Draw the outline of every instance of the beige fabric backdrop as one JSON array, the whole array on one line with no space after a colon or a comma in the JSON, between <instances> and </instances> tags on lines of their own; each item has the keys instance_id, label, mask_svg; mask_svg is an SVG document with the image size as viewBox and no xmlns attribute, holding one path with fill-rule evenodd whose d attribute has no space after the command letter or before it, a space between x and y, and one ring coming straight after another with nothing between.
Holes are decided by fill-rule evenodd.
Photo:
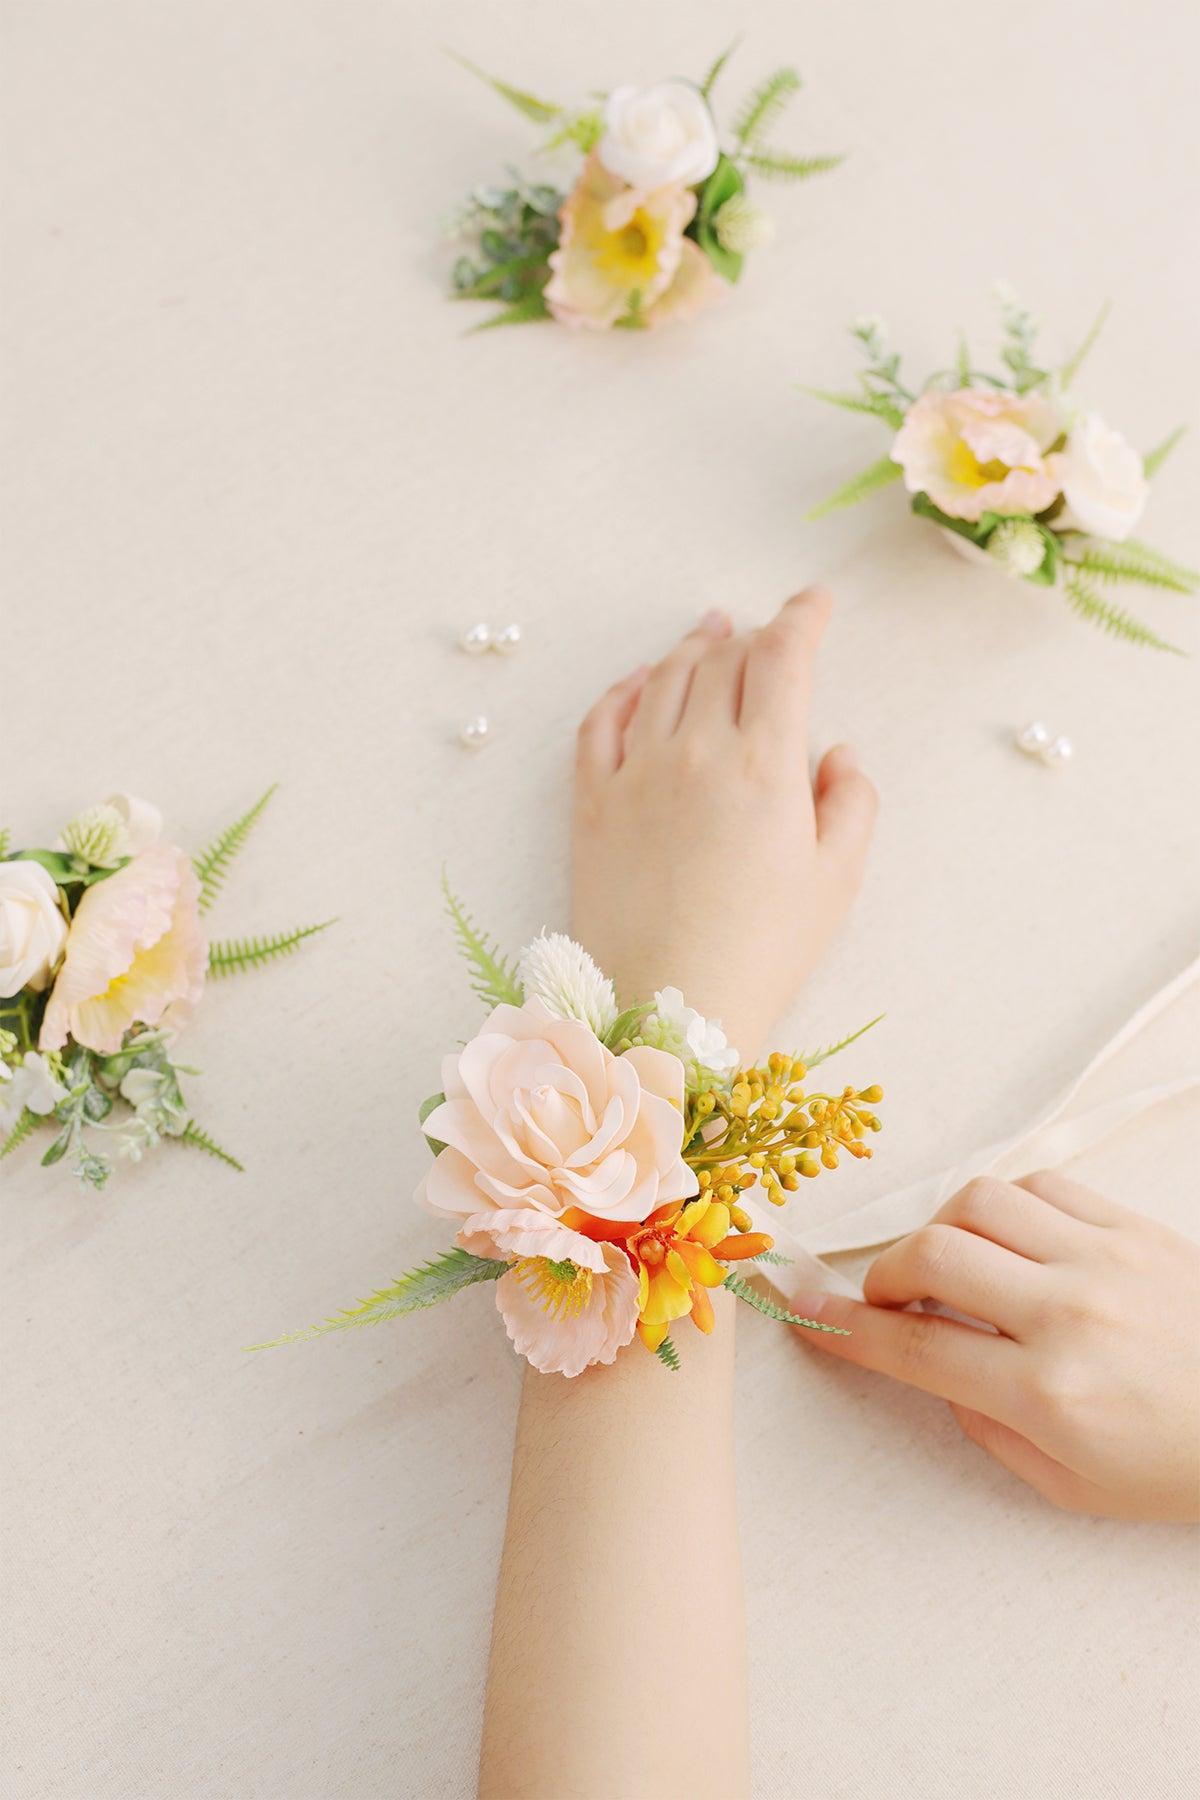
<instances>
[{"instance_id":1,"label":"beige fabric backdrop","mask_svg":"<svg viewBox=\"0 0 1200 1800\"><path fill-rule=\"evenodd\" d=\"M475 1018L438 911L440 862L509 944L564 914L567 765L573 723L594 691L720 601L751 622L809 576L839 592L815 715L818 740L853 736L885 793L871 880L838 952L786 1022L786 1037L823 1042L886 1007L888 1020L844 1065L889 1089L879 1158L802 1196L816 1218L854 1206L1019 1126L1195 948L1196 665L1110 644L1041 591L971 573L890 496L817 527L803 509L883 448L870 423L818 409L795 384L837 385L852 367L846 321L879 310L920 373L991 325L990 282L1005 275L1047 318L1047 347L1065 351L1106 294L1117 303L1085 388L1142 445L1200 409L1196 305L1195 21L1178 5L1014 1L1000 12L926 0L901 8L533 3L294 0L6 0L3 211L6 280L0 814L28 842L115 786L154 796L193 847L276 777L285 784L215 918L225 932L340 914L338 930L275 972L212 991L188 1046L197 1116L245 1157L248 1173L165 1152L98 1198L25 1162L3 1167L8 1690L16 1711L5 1790L23 1800L312 1800L469 1795L518 1376L487 1298L392 1328L252 1359L240 1347L346 1303L439 1243L407 1201L422 1160L411 1119L444 1046ZM741 1328L740 1470L751 1623L757 1794L763 1798L1183 1796L1195 1778L1195 1539L1057 1515L962 1441L939 1403L809 1358L782 1332L751 1318ZM440 55L442 42L552 95L702 66L739 25L748 31L727 95L786 58L808 78L785 134L800 149L853 151L837 175L773 197L781 239L716 315L668 334L580 340L550 328L464 338L435 231L467 185L527 156L527 128ZM1161 1217L1194 1223L1196 1109L1179 1101L1091 1155L1085 1173ZM1198 436L1160 478L1146 534L1195 562ZM521 621L528 642L513 662L467 663L452 642L475 618ZM1034 714L1076 739L1075 765L1055 776L1015 755L1010 734ZM1176 1015L1137 1080L1180 1073L1197 1037ZM1195 604L1167 595L1144 604L1166 633L1198 648ZM495 719L495 744L472 759L454 734L479 709Z\"/></svg>"}]
</instances>

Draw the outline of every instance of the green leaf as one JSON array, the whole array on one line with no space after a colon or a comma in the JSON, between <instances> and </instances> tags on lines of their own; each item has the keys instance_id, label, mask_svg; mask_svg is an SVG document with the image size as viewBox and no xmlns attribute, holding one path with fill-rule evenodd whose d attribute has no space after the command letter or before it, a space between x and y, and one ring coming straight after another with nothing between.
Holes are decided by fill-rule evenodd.
<instances>
[{"instance_id":1,"label":"green leaf","mask_svg":"<svg viewBox=\"0 0 1200 1800\"><path fill-rule=\"evenodd\" d=\"M970 384L971 370L969 346L965 335L960 332L956 354L955 373L959 387L965 387Z\"/></svg>"},{"instance_id":2,"label":"green leaf","mask_svg":"<svg viewBox=\"0 0 1200 1800\"><path fill-rule=\"evenodd\" d=\"M30 1136L38 1122L38 1116L28 1108L25 1107L0 1146L0 1161L10 1155Z\"/></svg>"},{"instance_id":3,"label":"green leaf","mask_svg":"<svg viewBox=\"0 0 1200 1800\"><path fill-rule=\"evenodd\" d=\"M1074 611L1106 632L1132 643L1177 655L1186 654L1180 648L1162 639L1141 621L1109 602L1094 589L1087 575L1072 567L1063 580L1063 592Z\"/></svg>"},{"instance_id":4,"label":"green leaf","mask_svg":"<svg viewBox=\"0 0 1200 1800\"><path fill-rule=\"evenodd\" d=\"M734 122L733 130L739 144L744 148L753 145L761 136L769 124L778 117L802 85L798 73L790 67L783 67L773 73L748 96Z\"/></svg>"},{"instance_id":5,"label":"green leaf","mask_svg":"<svg viewBox=\"0 0 1200 1800\"><path fill-rule=\"evenodd\" d=\"M804 1064L807 1070L812 1070L827 1060L831 1059L860 1038L882 1021L886 1014L879 1014L862 1027L840 1040L825 1046L812 1053L801 1052L799 1058Z\"/></svg>"},{"instance_id":6,"label":"green leaf","mask_svg":"<svg viewBox=\"0 0 1200 1800\"><path fill-rule=\"evenodd\" d=\"M637 1028L645 1017L653 1010L653 1002L645 1002L628 1008L619 1014L603 1040L607 1048L615 1051L624 1040L633 1037Z\"/></svg>"},{"instance_id":7,"label":"green leaf","mask_svg":"<svg viewBox=\"0 0 1200 1800\"><path fill-rule=\"evenodd\" d=\"M481 68L456 52L448 51L448 55L463 68L481 80L525 117L540 125L548 125L560 116L563 110L561 106L545 102L526 92L489 74Z\"/></svg>"},{"instance_id":8,"label":"green leaf","mask_svg":"<svg viewBox=\"0 0 1200 1800\"><path fill-rule=\"evenodd\" d=\"M1148 565L1152 565L1168 573L1185 586L1189 592L1200 586L1200 572L1175 561L1144 542L1130 538L1123 541L1120 547L1123 553L1136 556Z\"/></svg>"},{"instance_id":9,"label":"green leaf","mask_svg":"<svg viewBox=\"0 0 1200 1800\"><path fill-rule=\"evenodd\" d=\"M798 1316L779 1304L760 1295L743 1277L731 1272L723 1284L737 1297L753 1307L765 1316L777 1321L835 1335L850 1336L850 1331Z\"/></svg>"},{"instance_id":10,"label":"green leaf","mask_svg":"<svg viewBox=\"0 0 1200 1800\"><path fill-rule=\"evenodd\" d=\"M669 1335L662 1340L656 1349L655 1354L663 1364L674 1372L678 1372L681 1366L678 1353Z\"/></svg>"},{"instance_id":11,"label":"green leaf","mask_svg":"<svg viewBox=\"0 0 1200 1800\"><path fill-rule=\"evenodd\" d=\"M208 970L209 976L220 977L265 965L269 962L290 954L306 939L324 931L337 921L333 919L265 937L216 940L210 943Z\"/></svg>"},{"instance_id":12,"label":"green leaf","mask_svg":"<svg viewBox=\"0 0 1200 1800\"><path fill-rule=\"evenodd\" d=\"M1098 338L1111 310L1111 302L1105 301L1080 345L1061 367L1060 374L1061 385L1065 388L1069 387Z\"/></svg>"},{"instance_id":13,"label":"green leaf","mask_svg":"<svg viewBox=\"0 0 1200 1800\"><path fill-rule=\"evenodd\" d=\"M746 165L765 178L792 181L804 180L835 169L845 160L845 154L826 154L802 157L776 150L760 149L746 154Z\"/></svg>"},{"instance_id":14,"label":"green leaf","mask_svg":"<svg viewBox=\"0 0 1200 1800\"><path fill-rule=\"evenodd\" d=\"M193 867L201 885L200 910L205 913L216 899L228 874L230 865L243 846L252 828L277 790L278 784L274 782L246 813L236 820L193 861Z\"/></svg>"},{"instance_id":15,"label":"green leaf","mask_svg":"<svg viewBox=\"0 0 1200 1800\"><path fill-rule=\"evenodd\" d=\"M700 85L700 91L704 98L709 98L716 83L728 62L742 41L742 34L738 34L713 62Z\"/></svg>"},{"instance_id":16,"label":"green leaf","mask_svg":"<svg viewBox=\"0 0 1200 1800\"><path fill-rule=\"evenodd\" d=\"M807 513L804 519L811 521L821 518L836 510L856 504L880 489L901 478L903 471L900 465L892 461L890 457L884 457L853 478L834 494Z\"/></svg>"},{"instance_id":17,"label":"green leaf","mask_svg":"<svg viewBox=\"0 0 1200 1800\"><path fill-rule=\"evenodd\" d=\"M77 1124L73 1121L63 1127L59 1134L41 1158L41 1165L45 1167L52 1166L62 1160L73 1141L77 1131Z\"/></svg>"},{"instance_id":18,"label":"green leaf","mask_svg":"<svg viewBox=\"0 0 1200 1800\"><path fill-rule=\"evenodd\" d=\"M426 1118L445 1102L445 1095L439 1092L432 1095L422 1102L418 1114L418 1123L423 1124ZM435 1156L448 1147L446 1144L425 1133L426 1142Z\"/></svg>"},{"instance_id":19,"label":"green leaf","mask_svg":"<svg viewBox=\"0 0 1200 1800\"><path fill-rule=\"evenodd\" d=\"M509 960L500 956L491 940L481 933L450 888L447 875L443 868L442 889L446 905L461 952L473 973L471 979L472 991L491 1008L501 1004L522 1005L524 998L523 990L517 979L515 967Z\"/></svg>"},{"instance_id":20,"label":"green leaf","mask_svg":"<svg viewBox=\"0 0 1200 1800\"><path fill-rule=\"evenodd\" d=\"M481 1282L497 1280L509 1271L508 1262L477 1257L461 1249L454 1249L407 1273L389 1287L378 1291L352 1308L305 1329L249 1348L255 1350L309 1340L328 1333L379 1323L451 1298L463 1289Z\"/></svg>"},{"instance_id":21,"label":"green leaf","mask_svg":"<svg viewBox=\"0 0 1200 1800\"><path fill-rule=\"evenodd\" d=\"M801 391L814 398L843 409L876 417L894 429L898 429L903 423L905 415L903 410L896 402L886 395L874 393L843 393L802 386Z\"/></svg>"},{"instance_id":22,"label":"green leaf","mask_svg":"<svg viewBox=\"0 0 1200 1800\"><path fill-rule=\"evenodd\" d=\"M1086 545L1078 557L1071 559L1072 565L1102 580L1133 582L1185 594L1193 594L1200 583L1200 574L1152 553L1146 555L1140 547L1130 542L1110 543L1097 541Z\"/></svg>"},{"instance_id":23,"label":"green leaf","mask_svg":"<svg viewBox=\"0 0 1200 1800\"><path fill-rule=\"evenodd\" d=\"M471 328L469 335L503 326L519 324L549 318L550 313L540 289L534 289Z\"/></svg>"},{"instance_id":24,"label":"green leaf","mask_svg":"<svg viewBox=\"0 0 1200 1800\"><path fill-rule=\"evenodd\" d=\"M773 1250L765 1250L760 1252L755 1256L746 1260L753 1263L762 1263L772 1265L791 1265L794 1259Z\"/></svg>"},{"instance_id":25,"label":"green leaf","mask_svg":"<svg viewBox=\"0 0 1200 1800\"><path fill-rule=\"evenodd\" d=\"M195 1148L221 1161L236 1171L244 1173L244 1167L235 1157L220 1146L203 1130L197 1126L194 1120L189 1120L183 1131L175 1140L181 1144Z\"/></svg>"},{"instance_id":26,"label":"green leaf","mask_svg":"<svg viewBox=\"0 0 1200 1800\"><path fill-rule=\"evenodd\" d=\"M742 255L728 250L720 243L716 233L714 221L721 207L744 189L744 179L733 162L722 154L700 194L694 228L695 239L710 261L718 274L731 283L736 282L740 275L744 259Z\"/></svg>"},{"instance_id":27,"label":"green leaf","mask_svg":"<svg viewBox=\"0 0 1200 1800\"><path fill-rule=\"evenodd\" d=\"M1152 478L1186 433L1187 425L1179 425L1167 437L1143 458L1143 469L1147 478Z\"/></svg>"},{"instance_id":28,"label":"green leaf","mask_svg":"<svg viewBox=\"0 0 1200 1800\"><path fill-rule=\"evenodd\" d=\"M9 828L0 828L0 859L7 857L11 834Z\"/></svg>"}]
</instances>

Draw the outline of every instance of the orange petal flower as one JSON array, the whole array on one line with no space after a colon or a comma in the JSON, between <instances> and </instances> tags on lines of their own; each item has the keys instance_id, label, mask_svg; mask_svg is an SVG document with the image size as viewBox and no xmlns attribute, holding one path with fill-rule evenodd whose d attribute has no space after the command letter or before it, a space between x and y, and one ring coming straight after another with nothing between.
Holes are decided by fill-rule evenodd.
<instances>
[{"instance_id":1,"label":"orange petal flower","mask_svg":"<svg viewBox=\"0 0 1200 1800\"><path fill-rule=\"evenodd\" d=\"M713 1250L725 1251L731 1243L737 1256L755 1253L770 1242L758 1233L754 1249L742 1251L742 1237L730 1234L730 1215L728 1206L704 1194L682 1206L675 1204L661 1208L626 1240L626 1248L639 1275L639 1334L650 1349L657 1349L675 1320L689 1314L697 1328L707 1333L714 1329L714 1313L708 1290L723 1285L727 1271Z\"/></svg>"}]
</instances>

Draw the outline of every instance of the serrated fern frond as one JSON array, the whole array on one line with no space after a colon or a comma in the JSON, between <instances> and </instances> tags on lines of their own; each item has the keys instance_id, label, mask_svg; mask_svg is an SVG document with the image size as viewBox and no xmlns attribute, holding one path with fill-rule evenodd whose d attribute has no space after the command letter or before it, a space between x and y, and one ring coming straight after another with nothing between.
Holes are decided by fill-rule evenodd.
<instances>
[{"instance_id":1,"label":"serrated fern frond","mask_svg":"<svg viewBox=\"0 0 1200 1800\"><path fill-rule=\"evenodd\" d=\"M779 1266L790 1265L794 1259L773 1250L764 1250L748 1260L752 1262Z\"/></svg>"},{"instance_id":2,"label":"serrated fern frond","mask_svg":"<svg viewBox=\"0 0 1200 1800\"><path fill-rule=\"evenodd\" d=\"M795 70L789 67L783 67L774 72L747 97L734 122L733 130L739 144L744 147L752 146L769 124L777 118L801 87L801 78Z\"/></svg>"},{"instance_id":3,"label":"serrated fern frond","mask_svg":"<svg viewBox=\"0 0 1200 1800\"><path fill-rule=\"evenodd\" d=\"M859 1029L840 1040L822 1047L811 1054L804 1052L800 1053L799 1059L809 1071L838 1054L881 1022L886 1015L881 1013Z\"/></svg>"},{"instance_id":4,"label":"serrated fern frond","mask_svg":"<svg viewBox=\"0 0 1200 1800\"><path fill-rule=\"evenodd\" d=\"M38 1121L38 1115L25 1107L0 1147L0 1160L4 1159L16 1150L31 1134Z\"/></svg>"},{"instance_id":5,"label":"serrated fern frond","mask_svg":"<svg viewBox=\"0 0 1200 1800\"><path fill-rule=\"evenodd\" d=\"M206 912L215 901L227 877L230 865L244 844L252 828L277 790L278 784L274 782L250 809L232 824L198 856L193 859L193 867L201 885L200 912Z\"/></svg>"},{"instance_id":6,"label":"serrated fern frond","mask_svg":"<svg viewBox=\"0 0 1200 1800\"><path fill-rule=\"evenodd\" d=\"M551 315L540 288L525 294L516 300L501 307L487 318L470 327L466 335L470 335L504 326L547 319Z\"/></svg>"},{"instance_id":7,"label":"serrated fern frond","mask_svg":"<svg viewBox=\"0 0 1200 1800\"><path fill-rule=\"evenodd\" d=\"M1111 302L1105 301L1080 345L1061 367L1060 374L1061 383L1064 388L1069 386L1094 346L1107 320L1111 307Z\"/></svg>"},{"instance_id":8,"label":"serrated fern frond","mask_svg":"<svg viewBox=\"0 0 1200 1800\"><path fill-rule=\"evenodd\" d=\"M742 36L740 33L717 57L709 68L700 86L700 92L705 99L709 98L716 83L728 62L742 41Z\"/></svg>"},{"instance_id":9,"label":"serrated fern frond","mask_svg":"<svg viewBox=\"0 0 1200 1800\"><path fill-rule=\"evenodd\" d=\"M248 1348L256 1350L309 1340L328 1333L379 1323L404 1314L434 1305L477 1283L499 1279L509 1270L508 1262L477 1257L462 1249L454 1249L408 1272L389 1287L378 1291L352 1308L298 1332Z\"/></svg>"},{"instance_id":10,"label":"serrated fern frond","mask_svg":"<svg viewBox=\"0 0 1200 1800\"><path fill-rule=\"evenodd\" d=\"M222 1161L237 1172L244 1172L244 1166L232 1155L215 1142L207 1133L197 1126L194 1120L189 1120L184 1130L175 1141L202 1151L208 1155Z\"/></svg>"},{"instance_id":11,"label":"serrated fern frond","mask_svg":"<svg viewBox=\"0 0 1200 1800\"><path fill-rule=\"evenodd\" d=\"M838 392L802 386L801 391L814 398L846 410L870 415L897 429L903 424L905 415L903 409L887 395L867 392L855 393Z\"/></svg>"},{"instance_id":12,"label":"serrated fern frond","mask_svg":"<svg viewBox=\"0 0 1200 1800\"><path fill-rule=\"evenodd\" d=\"M1185 594L1192 594L1200 583L1200 574L1155 554L1145 554L1139 546L1125 543L1086 545L1078 557L1070 559L1072 565L1102 580L1117 581L1124 580Z\"/></svg>"},{"instance_id":13,"label":"serrated fern frond","mask_svg":"<svg viewBox=\"0 0 1200 1800\"><path fill-rule=\"evenodd\" d=\"M471 983L473 992L489 1006L504 1004L521 1005L524 997L523 990L516 978L515 967L498 953L490 940L480 932L451 889L444 869L441 888L461 953L473 972Z\"/></svg>"},{"instance_id":14,"label":"serrated fern frond","mask_svg":"<svg viewBox=\"0 0 1200 1800\"><path fill-rule=\"evenodd\" d=\"M666 1367L677 1373L680 1369L681 1365L678 1353L669 1335L656 1347L655 1354Z\"/></svg>"},{"instance_id":15,"label":"serrated fern frond","mask_svg":"<svg viewBox=\"0 0 1200 1800\"><path fill-rule=\"evenodd\" d=\"M269 962L290 954L306 939L329 928L337 920L329 920L269 936L219 940L210 943L208 970L209 976L220 977L265 965Z\"/></svg>"},{"instance_id":16,"label":"serrated fern frond","mask_svg":"<svg viewBox=\"0 0 1200 1800\"><path fill-rule=\"evenodd\" d=\"M831 496L804 515L807 521L814 521L835 511L858 503L902 476L903 468L888 457L884 457L853 478Z\"/></svg>"},{"instance_id":17,"label":"serrated fern frond","mask_svg":"<svg viewBox=\"0 0 1200 1800\"><path fill-rule=\"evenodd\" d=\"M475 64L456 52L448 50L451 59L490 87L495 93L527 118L540 125L548 125L560 116L563 110L560 106L545 102L526 92L491 75Z\"/></svg>"},{"instance_id":18,"label":"serrated fern frond","mask_svg":"<svg viewBox=\"0 0 1200 1800\"><path fill-rule=\"evenodd\" d=\"M1143 457L1143 469L1147 478L1152 478L1186 433L1187 429L1186 425L1179 425L1161 442Z\"/></svg>"},{"instance_id":19,"label":"serrated fern frond","mask_svg":"<svg viewBox=\"0 0 1200 1800\"><path fill-rule=\"evenodd\" d=\"M730 1273L723 1284L739 1299L743 1300L765 1316L777 1321L835 1335L852 1335L846 1330L798 1316L779 1304L760 1295L743 1277Z\"/></svg>"},{"instance_id":20,"label":"serrated fern frond","mask_svg":"<svg viewBox=\"0 0 1200 1800\"><path fill-rule=\"evenodd\" d=\"M805 180L838 167L845 159L844 154L826 154L802 157L775 150L761 149L745 155L745 163L765 178L792 181Z\"/></svg>"},{"instance_id":21,"label":"serrated fern frond","mask_svg":"<svg viewBox=\"0 0 1200 1800\"><path fill-rule=\"evenodd\" d=\"M1069 605L1082 617L1110 634L1139 645L1178 655L1185 654L1180 648L1162 639L1141 621L1114 605L1097 592L1086 575L1073 566L1064 577L1062 588Z\"/></svg>"}]
</instances>

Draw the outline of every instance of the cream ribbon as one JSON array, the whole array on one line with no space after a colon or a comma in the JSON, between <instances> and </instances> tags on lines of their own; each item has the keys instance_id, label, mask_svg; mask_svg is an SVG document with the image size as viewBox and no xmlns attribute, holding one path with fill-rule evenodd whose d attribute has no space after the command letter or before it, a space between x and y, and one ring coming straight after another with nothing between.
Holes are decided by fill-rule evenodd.
<instances>
[{"instance_id":1,"label":"cream ribbon","mask_svg":"<svg viewBox=\"0 0 1200 1800\"><path fill-rule=\"evenodd\" d=\"M1077 1156L1156 1105L1200 1086L1200 1072L1148 1086L1067 1118L1068 1109L1090 1078L1172 1005L1198 980L1200 957L1138 1009L1032 1127L977 1152L950 1167L834 1219L797 1232L792 1230L773 1208L755 1205L756 1223L770 1232L779 1251L792 1259L791 1266L770 1271L768 1277L783 1294L807 1286L860 1298L862 1289L822 1259L885 1245L905 1236L929 1220L950 1197L976 1175L991 1174L1010 1179L1039 1168L1052 1167Z\"/></svg>"}]
</instances>

